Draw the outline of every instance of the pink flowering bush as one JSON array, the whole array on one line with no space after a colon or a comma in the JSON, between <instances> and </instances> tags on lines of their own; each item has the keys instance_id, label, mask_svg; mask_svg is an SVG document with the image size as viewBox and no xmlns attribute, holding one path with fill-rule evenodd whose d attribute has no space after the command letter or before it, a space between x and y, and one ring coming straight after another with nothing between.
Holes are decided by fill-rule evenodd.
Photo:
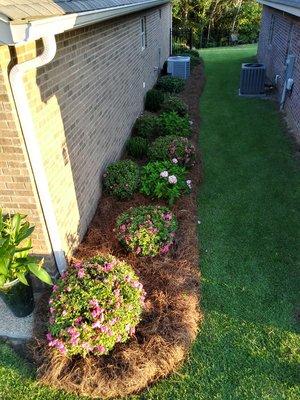
<instances>
[{"instance_id":1,"label":"pink flowering bush","mask_svg":"<svg viewBox=\"0 0 300 400\"><path fill-rule=\"evenodd\" d=\"M187 167L193 166L195 162L195 149L194 145L190 142L188 138L184 137L168 136L163 136L158 138L154 141L150 147L149 151L149 155L151 159L156 160L171 160L173 163L183 165Z\"/></svg>"},{"instance_id":2,"label":"pink flowering bush","mask_svg":"<svg viewBox=\"0 0 300 400\"><path fill-rule=\"evenodd\" d=\"M177 228L177 221L173 213L168 208L160 206L141 206L132 208L120 215L117 221L116 226L117 238L128 251L133 252L141 256L155 256L159 254L166 254L170 249L174 242L175 233Z\"/></svg>"},{"instance_id":3,"label":"pink flowering bush","mask_svg":"<svg viewBox=\"0 0 300 400\"><path fill-rule=\"evenodd\" d=\"M89 260L72 264L53 288L52 294L49 301L50 310L49 331L47 335L48 345L69 356L78 355L85 356L89 354L100 355L107 354L119 342L126 342L135 332L135 328L140 320L144 302L145 294L142 286L130 265L110 255L100 255Z\"/></svg>"},{"instance_id":4,"label":"pink flowering bush","mask_svg":"<svg viewBox=\"0 0 300 400\"><path fill-rule=\"evenodd\" d=\"M159 198L166 198L171 206L174 203L176 199L180 197L183 193L189 192L190 188L186 180L186 168L175 163L174 161L161 161L151 162L144 166L141 171L141 183L140 192L146 195Z\"/></svg>"}]
</instances>

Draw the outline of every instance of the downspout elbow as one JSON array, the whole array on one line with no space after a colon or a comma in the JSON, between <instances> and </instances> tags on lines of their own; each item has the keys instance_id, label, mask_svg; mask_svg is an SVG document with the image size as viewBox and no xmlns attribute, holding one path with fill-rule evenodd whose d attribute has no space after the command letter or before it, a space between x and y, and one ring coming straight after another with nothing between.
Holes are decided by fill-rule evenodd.
<instances>
[{"instance_id":1,"label":"downspout elbow","mask_svg":"<svg viewBox=\"0 0 300 400\"><path fill-rule=\"evenodd\" d=\"M37 137L35 131L35 127L26 92L24 85L23 78L24 74L28 71L48 64L55 56L57 47L55 37L56 36L53 35L42 38L44 46L43 53L35 58L13 66L10 72L9 76L12 92L22 131L27 152L39 198L51 245L57 267L60 273L66 268L66 261L62 247L55 213L47 181L48 182L41 154Z\"/></svg>"}]
</instances>

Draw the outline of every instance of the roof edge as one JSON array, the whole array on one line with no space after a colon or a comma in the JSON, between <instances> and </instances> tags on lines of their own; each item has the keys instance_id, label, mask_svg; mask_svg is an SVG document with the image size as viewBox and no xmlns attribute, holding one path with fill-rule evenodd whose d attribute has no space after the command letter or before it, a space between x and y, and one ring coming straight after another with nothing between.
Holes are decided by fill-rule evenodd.
<instances>
[{"instance_id":1,"label":"roof edge","mask_svg":"<svg viewBox=\"0 0 300 400\"><path fill-rule=\"evenodd\" d=\"M292 5L286 1L282 0L282 2L275 1L269 0L258 0L259 3L279 10L295 16L300 17L300 7L296 7Z\"/></svg>"},{"instance_id":2,"label":"roof edge","mask_svg":"<svg viewBox=\"0 0 300 400\"><path fill-rule=\"evenodd\" d=\"M13 46L23 44L26 42L33 41L49 35L55 35L70 30L94 24L96 23L143 10L168 3L172 0L148 0L150 1L126 5L78 13L68 14L39 19L34 19L26 22L14 21L8 21L0 17L0 43Z\"/></svg>"}]
</instances>

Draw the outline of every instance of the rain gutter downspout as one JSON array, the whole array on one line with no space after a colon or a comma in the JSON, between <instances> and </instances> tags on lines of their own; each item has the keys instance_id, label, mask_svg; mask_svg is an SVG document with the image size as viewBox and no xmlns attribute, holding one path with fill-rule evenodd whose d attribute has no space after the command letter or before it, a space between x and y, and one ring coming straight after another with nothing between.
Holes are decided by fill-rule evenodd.
<instances>
[{"instance_id":1,"label":"rain gutter downspout","mask_svg":"<svg viewBox=\"0 0 300 400\"><path fill-rule=\"evenodd\" d=\"M29 106L29 102L27 97L23 79L24 74L28 71L45 65L53 59L56 53L56 44L55 35L42 37L44 48L43 53L35 58L13 66L10 72L9 77L12 91L25 143L28 156L31 166L47 229L56 264L60 274L66 267L66 261L62 247L54 208L52 202L48 184L48 180L45 171L41 155L38 141L35 132L33 117Z\"/></svg>"}]
</instances>

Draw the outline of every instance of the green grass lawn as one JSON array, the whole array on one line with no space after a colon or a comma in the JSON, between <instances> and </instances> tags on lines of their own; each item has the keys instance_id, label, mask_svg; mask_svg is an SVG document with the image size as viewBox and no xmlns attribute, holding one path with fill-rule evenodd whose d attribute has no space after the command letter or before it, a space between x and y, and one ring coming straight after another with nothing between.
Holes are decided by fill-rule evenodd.
<instances>
[{"instance_id":1,"label":"green grass lawn","mask_svg":"<svg viewBox=\"0 0 300 400\"><path fill-rule=\"evenodd\" d=\"M202 52L206 67L207 83L204 95L201 100L202 126L200 144L204 162L204 181L199 194L199 229L201 244L202 308L206 317L189 359L180 372L154 386L140 396L133 396L131 400L213 400L300 399L300 337L295 318L297 307L297 290L300 286L299 276L300 238L300 191L299 166L294 159L292 146L284 131L274 104L263 100L239 98L237 94L240 64L254 56L256 49L253 45L237 48L210 49ZM22 363L10 349L3 345L0 349L0 400L72 400L78 398L40 387L34 382L33 372Z\"/></svg>"}]
</instances>

